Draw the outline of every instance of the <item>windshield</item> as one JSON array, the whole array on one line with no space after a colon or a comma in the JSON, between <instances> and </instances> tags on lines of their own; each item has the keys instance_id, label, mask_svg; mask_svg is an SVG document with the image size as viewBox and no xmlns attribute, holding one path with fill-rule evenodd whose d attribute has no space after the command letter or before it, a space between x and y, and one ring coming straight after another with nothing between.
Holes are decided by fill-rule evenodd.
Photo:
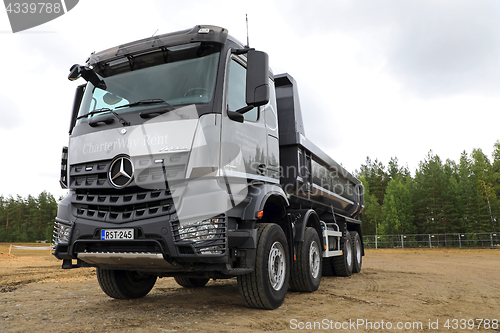
<instances>
[{"instance_id":1,"label":"windshield","mask_svg":"<svg viewBox=\"0 0 500 333\"><path fill-rule=\"evenodd\" d=\"M191 44L182 48L168 49L138 57L136 61L124 58L109 64L102 70L95 69L106 85L106 89L97 88L89 82L86 89L80 108L78 116L85 119L92 116L97 116L103 114L95 112L107 108L118 113L126 113L164 104L175 106L205 103L210 103L214 93L219 56L219 52L200 52L199 45ZM158 53L161 57L162 64L158 64ZM116 75L106 76L111 73ZM179 54L178 50L183 51Z\"/></svg>"}]
</instances>

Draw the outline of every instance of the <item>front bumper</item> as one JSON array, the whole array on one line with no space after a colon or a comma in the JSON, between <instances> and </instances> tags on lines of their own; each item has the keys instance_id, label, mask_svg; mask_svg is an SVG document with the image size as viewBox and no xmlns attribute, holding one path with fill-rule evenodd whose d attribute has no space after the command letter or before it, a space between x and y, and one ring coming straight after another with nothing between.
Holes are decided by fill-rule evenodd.
<instances>
[{"instance_id":1,"label":"front bumper","mask_svg":"<svg viewBox=\"0 0 500 333\"><path fill-rule=\"evenodd\" d=\"M73 222L56 218L54 237L54 254L57 258L69 260L78 259L92 265L103 267L131 269L178 269L198 263L209 264L224 264L229 262L228 239L227 234L228 224L225 216L220 216L211 223L206 222L181 226L175 218L161 217L145 220L135 221L118 225L113 223L95 221L78 218ZM134 239L120 240L101 240L101 230L106 229L121 229L119 228L134 229Z\"/></svg>"}]
</instances>

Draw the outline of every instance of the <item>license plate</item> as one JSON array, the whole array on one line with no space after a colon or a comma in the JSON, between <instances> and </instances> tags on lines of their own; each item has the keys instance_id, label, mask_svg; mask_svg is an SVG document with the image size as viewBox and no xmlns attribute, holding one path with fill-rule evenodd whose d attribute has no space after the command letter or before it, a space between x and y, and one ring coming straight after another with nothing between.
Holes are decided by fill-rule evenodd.
<instances>
[{"instance_id":1,"label":"license plate","mask_svg":"<svg viewBox=\"0 0 500 333\"><path fill-rule=\"evenodd\" d=\"M101 240L129 240L134 239L134 229L102 229L101 232Z\"/></svg>"}]
</instances>

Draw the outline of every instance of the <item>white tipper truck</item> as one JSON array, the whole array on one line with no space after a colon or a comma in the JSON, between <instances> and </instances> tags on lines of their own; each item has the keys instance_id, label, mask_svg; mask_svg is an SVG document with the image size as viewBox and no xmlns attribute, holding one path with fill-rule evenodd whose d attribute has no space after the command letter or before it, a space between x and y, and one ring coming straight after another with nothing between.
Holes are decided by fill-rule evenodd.
<instances>
[{"instance_id":1,"label":"white tipper truck","mask_svg":"<svg viewBox=\"0 0 500 333\"><path fill-rule=\"evenodd\" d=\"M147 296L158 278L173 277L178 284L187 288L204 287L210 279L224 279L236 277L241 295L251 308L275 309L283 303L287 290L310 292L317 290L323 275L349 276L360 271L364 253L361 224L363 205L362 183L305 137L296 81L288 74L274 75L269 67L268 54L245 46L229 35L225 28L201 25L183 31L155 36L91 54L85 65L72 65L68 79L87 81L76 90L70 125L68 146L63 148L60 183L69 193L59 204L54 231L54 255L62 261L62 268L96 267L98 281L105 294L117 299L131 299Z\"/></svg>"}]
</instances>

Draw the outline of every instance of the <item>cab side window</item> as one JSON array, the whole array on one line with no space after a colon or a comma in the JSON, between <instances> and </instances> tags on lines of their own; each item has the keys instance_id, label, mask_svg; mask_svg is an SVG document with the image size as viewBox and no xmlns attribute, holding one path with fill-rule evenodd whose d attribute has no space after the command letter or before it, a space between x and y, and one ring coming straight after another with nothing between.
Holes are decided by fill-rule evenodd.
<instances>
[{"instance_id":1,"label":"cab side window","mask_svg":"<svg viewBox=\"0 0 500 333\"><path fill-rule=\"evenodd\" d=\"M230 111L235 111L244 107L247 106L246 101L246 68L234 59L231 62L229 70L228 93L228 107ZM258 109L259 108L255 107L244 114L245 120L254 121L258 121Z\"/></svg>"}]
</instances>

